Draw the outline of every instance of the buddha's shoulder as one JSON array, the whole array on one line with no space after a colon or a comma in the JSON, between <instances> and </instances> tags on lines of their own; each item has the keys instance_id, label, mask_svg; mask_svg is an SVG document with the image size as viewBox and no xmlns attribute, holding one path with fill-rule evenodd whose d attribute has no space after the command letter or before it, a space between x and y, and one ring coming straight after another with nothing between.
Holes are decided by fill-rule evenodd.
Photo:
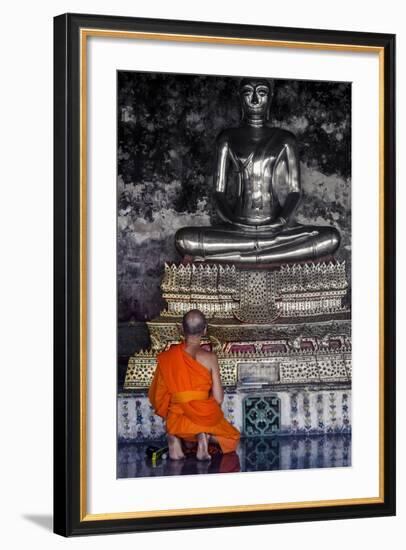
<instances>
[{"instance_id":1,"label":"buddha's shoulder","mask_svg":"<svg viewBox=\"0 0 406 550\"><path fill-rule=\"evenodd\" d=\"M224 129L218 134L217 139L218 144L222 143L226 143L230 141L237 136L241 134L241 128L239 127L231 127L229 128Z\"/></svg>"},{"instance_id":2,"label":"buddha's shoulder","mask_svg":"<svg viewBox=\"0 0 406 550\"><path fill-rule=\"evenodd\" d=\"M296 136L290 131L283 128L271 126L268 126L269 132L277 136L280 140L284 140L292 142L296 142Z\"/></svg>"}]
</instances>

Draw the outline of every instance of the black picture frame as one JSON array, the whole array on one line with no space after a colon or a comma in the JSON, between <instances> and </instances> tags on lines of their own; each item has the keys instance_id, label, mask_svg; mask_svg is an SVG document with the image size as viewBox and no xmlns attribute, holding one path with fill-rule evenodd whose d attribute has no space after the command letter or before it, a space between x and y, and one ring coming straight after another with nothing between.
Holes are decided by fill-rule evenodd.
<instances>
[{"instance_id":1,"label":"black picture frame","mask_svg":"<svg viewBox=\"0 0 406 550\"><path fill-rule=\"evenodd\" d=\"M64 14L54 18L54 533L65 536L191 528L197 528L353 518L386 516L395 515L395 206L395 35L388 34L275 27L75 14ZM104 29L120 31L258 40L272 40L300 43L361 46L380 49L383 61L384 120L382 132L383 142L383 259L383 324L381 344L384 350L382 409L383 446L382 497L380 502L267 510L221 512L135 518L103 518L96 521L86 517L82 510L81 475L83 475L81 417L83 390L81 386L81 284L80 239L81 223L80 194L81 161L80 138L81 97L80 78L80 29Z\"/></svg>"}]
</instances>

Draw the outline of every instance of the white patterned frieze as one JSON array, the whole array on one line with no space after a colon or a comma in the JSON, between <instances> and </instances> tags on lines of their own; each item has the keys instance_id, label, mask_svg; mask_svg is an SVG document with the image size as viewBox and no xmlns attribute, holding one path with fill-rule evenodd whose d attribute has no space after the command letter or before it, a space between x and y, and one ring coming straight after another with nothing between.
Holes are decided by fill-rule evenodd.
<instances>
[{"instance_id":1,"label":"white patterned frieze","mask_svg":"<svg viewBox=\"0 0 406 550\"><path fill-rule=\"evenodd\" d=\"M267 435L279 433L294 435L317 433L334 433L351 432L351 389L330 389L318 390L317 387L308 387L298 387L281 391L273 391L265 389L253 389L244 391L226 392L222 406L225 417L242 432L242 436L261 435L261 430ZM165 425L161 418L155 415L147 397L127 393L119 396L118 405L118 436L120 440L131 441L145 441L162 439L165 434ZM267 427L260 423L262 416L266 423L270 418L274 422L274 426ZM248 426L250 433L244 433ZM247 420L246 414L250 415Z\"/></svg>"}]
</instances>

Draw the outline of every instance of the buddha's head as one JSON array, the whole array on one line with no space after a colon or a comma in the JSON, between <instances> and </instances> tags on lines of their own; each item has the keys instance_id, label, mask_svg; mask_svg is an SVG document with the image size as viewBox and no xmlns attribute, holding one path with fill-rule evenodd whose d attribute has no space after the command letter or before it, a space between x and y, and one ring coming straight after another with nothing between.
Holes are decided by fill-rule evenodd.
<instances>
[{"instance_id":1,"label":"buddha's head","mask_svg":"<svg viewBox=\"0 0 406 550\"><path fill-rule=\"evenodd\" d=\"M244 120L253 125L261 125L269 116L269 111L272 99L274 87L273 82L265 79L255 78L245 78L240 81L239 92L242 109L243 120Z\"/></svg>"}]
</instances>

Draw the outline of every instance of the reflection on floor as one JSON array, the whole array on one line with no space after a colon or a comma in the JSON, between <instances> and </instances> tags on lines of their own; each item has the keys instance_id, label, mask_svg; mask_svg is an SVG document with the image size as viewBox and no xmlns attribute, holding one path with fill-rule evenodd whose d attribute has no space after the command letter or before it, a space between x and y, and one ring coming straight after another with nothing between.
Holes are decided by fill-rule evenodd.
<instances>
[{"instance_id":1,"label":"reflection on floor","mask_svg":"<svg viewBox=\"0 0 406 550\"><path fill-rule=\"evenodd\" d=\"M190 452L183 461L173 461L169 459L158 459L155 465L147 456L146 451L151 444L157 447L164 446L166 442L134 443L119 443L118 450L117 478L124 478L202 474L240 472L341 467L351 466L351 434L341 434L302 436L281 436L250 438L242 438L237 452L224 455L211 448L212 460L208 462L198 462L194 453Z\"/></svg>"}]
</instances>

